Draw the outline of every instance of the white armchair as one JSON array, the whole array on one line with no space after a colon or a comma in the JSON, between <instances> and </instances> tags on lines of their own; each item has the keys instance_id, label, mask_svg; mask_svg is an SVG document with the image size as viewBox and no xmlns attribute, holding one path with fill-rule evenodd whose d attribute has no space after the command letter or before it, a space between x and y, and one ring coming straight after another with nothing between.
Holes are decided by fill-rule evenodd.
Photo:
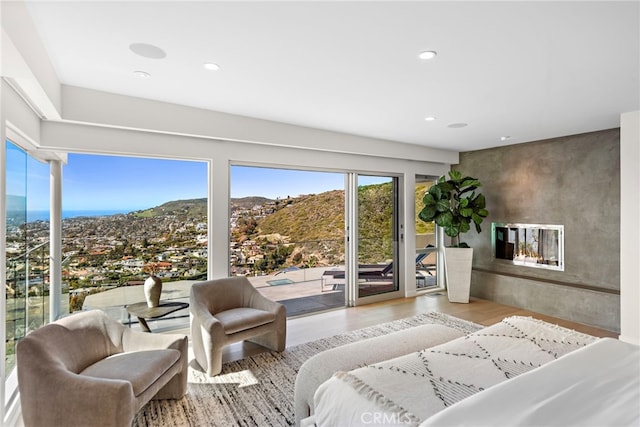
<instances>
[{"instance_id":1,"label":"white armchair","mask_svg":"<svg viewBox=\"0 0 640 427\"><path fill-rule=\"evenodd\" d=\"M222 351L225 346L234 342L248 340L276 351L284 351L286 343L286 310L284 306L265 297L253 287L246 277L232 277L197 283L192 286L190 295L191 329L192 346L197 363L211 376L219 374L222 367Z\"/></svg>"},{"instance_id":2,"label":"white armchair","mask_svg":"<svg viewBox=\"0 0 640 427\"><path fill-rule=\"evenodd\" d=\"M133 330L110 318L103 311L93 310L71 315L37 329L22 339L17 345L17 368L22 414L25 426L30 427L47 426L117 427L130 426L136 414L150 399L180 399L185 395L187 388L188 362L188 342L186 336L175 334L150 334Z\"/></svg>"}]
</instances>

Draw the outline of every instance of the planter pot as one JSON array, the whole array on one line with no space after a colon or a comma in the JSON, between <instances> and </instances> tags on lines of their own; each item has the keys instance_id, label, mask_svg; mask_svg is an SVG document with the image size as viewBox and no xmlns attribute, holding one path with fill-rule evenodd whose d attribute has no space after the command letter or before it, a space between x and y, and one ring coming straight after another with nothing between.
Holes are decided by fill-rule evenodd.
<instances>
[{"instance_id":1,"label":"planter pot","mask_svg":"<svg viewBox=\"0 0 640 427\"><path fill-rule=\"evenodd\" d=\"M151 275L145 280L144 285L144 292L148 307L158 307L162 290L162 280L154 275Z\"/></svg>"},{"instance_id":2,"label":"planter pot","mask_svg":"<svg viewBox=\"0 0 640 427\"><path fill-rule=\"evenodd\" d=\"M445 260L445 274L448 298L450 302L465 303L469 302L471 275L473 252L473 248L444 248Z\"/></svg>"}]
</instances>

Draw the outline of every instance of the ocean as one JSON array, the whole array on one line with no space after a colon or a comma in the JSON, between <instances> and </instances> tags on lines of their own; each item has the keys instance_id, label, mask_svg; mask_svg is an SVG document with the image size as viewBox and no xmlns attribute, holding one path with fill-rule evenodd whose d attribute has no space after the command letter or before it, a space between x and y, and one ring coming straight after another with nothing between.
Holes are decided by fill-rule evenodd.
<instances>
[{"instance_id":1,"label":"ocean","mask_svg":"<svg viewBox=\"0 0 640 427\"><path fill-rule=\"evenodd\" d=\"M62 210L62 219L71 218L85 216L87 217L104 216L119 214L126 214L135 210L126 209L124 210ZM27 222L40 221L49 221L49 211L43 210L45 211L27 211Z\"/></svg>"}]
</instances>

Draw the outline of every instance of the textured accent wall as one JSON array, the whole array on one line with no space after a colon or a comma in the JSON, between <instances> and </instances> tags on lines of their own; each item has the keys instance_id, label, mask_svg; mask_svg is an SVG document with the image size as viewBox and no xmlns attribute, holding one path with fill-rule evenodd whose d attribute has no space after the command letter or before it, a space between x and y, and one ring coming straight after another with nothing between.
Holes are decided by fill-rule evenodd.
<instances>
[{"instance_id":1,"label":"textured accent wall","mask_svg":"<svg viewBox=\"0 0 640 427\"><path fill-rule=\"evenodd\" d=\"M454 167L465 174L476 177L482 182L490 215L483 224L483 233L470 232L463 238L474 248L474 271L472 275L472 295L557 317L614 331L620 331L620 129L603 131L470 152L460 154L460 164ZM491 222L550 224L560 224L565 226L565 272L555 271L505 264L492 258L491 247Z\"/></svg>"}]
</instances>

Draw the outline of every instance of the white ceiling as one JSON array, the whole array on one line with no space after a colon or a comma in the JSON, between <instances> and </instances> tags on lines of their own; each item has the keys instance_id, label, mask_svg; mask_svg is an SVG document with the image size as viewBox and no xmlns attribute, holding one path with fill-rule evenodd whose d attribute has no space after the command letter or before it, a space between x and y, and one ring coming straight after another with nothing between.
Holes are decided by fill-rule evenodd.
<instances>
[{"instance_id":1,"label":"white ceiling","mask_svg":"<svg viewBox=\"0 0 640 427\"><path fill-rule=\"evenodd\" d=\"M617 127L621 113L640 109L640 5L639 1L613 2L442 2L422 1L286 2L150 1L139 2L53 1L27 1L30 12L61 83L247 116L439 148L464 151ZM149 43L166 51L164 60L139 57L128 48L133 43ZM421 61L416 56L425 49L439 52L435 60ZM205 70L201 65L210 60L222 68L215 72ZM152 74L147 80L134 76L135 69ZM464 128L449 128L451 123L468 123ZM425 116L436 116L436 121L426 122Z\"/></svg>"}]
</instances>

